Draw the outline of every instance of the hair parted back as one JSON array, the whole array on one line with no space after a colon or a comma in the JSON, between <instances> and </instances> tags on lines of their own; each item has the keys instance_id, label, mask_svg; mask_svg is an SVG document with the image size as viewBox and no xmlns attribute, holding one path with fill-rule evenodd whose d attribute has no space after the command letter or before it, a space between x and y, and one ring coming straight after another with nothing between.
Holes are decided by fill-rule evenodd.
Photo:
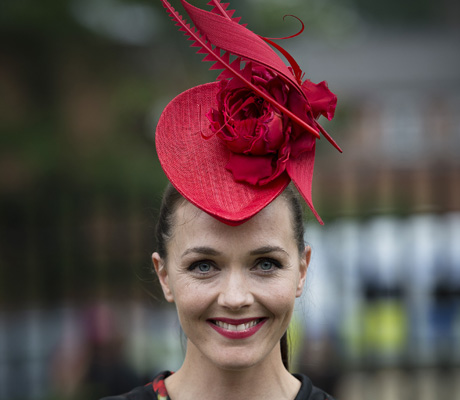
<instances>
[{"instance_id":1,"label":"hair parted back","mask_svg":"<svg viewBox=\"0 0 460 400\"><path fill-rule=\"evenodd\" d=\"M155 232L156 246L156 250L163 259L167 259L167 252L166 247L173 234L174 228L174 215L179 206L187 201L177 190L173 185L169 183L166 188L163 196ZM303 210L299 196L290 184L282 193L280 197L286 200L292 215L292 220L293 232L300 255L305 251L304 235L304 229Z\"/></svg>"},{"instance_id":2,"label":"hair parted back","mask_svg":"<svg viewBox=\"0 0 460 400\"><path fill-rule=\"evenodd\" d=\"M156 250L163 260L167 260L167 244L174 234L175 218L175 212L179 206L187 201L177 190L173 185L169 183L164 192L157 223L155 232L156 246ZM304 232L304 228L303 211L299 196L290 184L282 193L280 197L285 199L291 212L294 238L298 248L299 253L302 257L305 251ZM281 354L283 363L288 370L289 368L289 349L287 335L286 331L280 340Z\"/></svg>"},{"instance_id":3,"label":"hair parted back","mask_svg":"<svg viewBox=\"0 0 460 400\"><path fill-rule=\"evenodd\" d=\"M168 183L163 196L155 232L156 246L157 246L156 250L162 259L166 260L167 254L166 245L173 235L174 217L175 212L182 203L185 203L186 199L178 192L172 184Z\"/></svg>"}]
</instances>

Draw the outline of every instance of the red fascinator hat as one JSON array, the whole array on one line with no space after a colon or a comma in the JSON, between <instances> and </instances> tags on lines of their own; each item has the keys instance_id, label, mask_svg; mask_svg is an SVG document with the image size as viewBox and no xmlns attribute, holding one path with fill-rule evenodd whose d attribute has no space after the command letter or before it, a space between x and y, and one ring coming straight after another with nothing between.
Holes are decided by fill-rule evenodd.
<instances>
[{"instance_id":1,"label":"red fascinator hat","mask_svg":"<svg viewBox=\"0 0 460 400\"><path fill-rule=\"evenodd\" d=\"M206 12L180 0L196 27L191 27L167 0L161 1L175 23L201 55L206 55L203 61L213 61L212 69L223 69L217 81L191 88L174 98L162 113L156 131L156 147L160 162L169 180L184 197L199 208L225 223L235 225L245 222L276 198L292 180L320 223L323 223L312 205L311 191L316 140L323 136L340 151L338 146L316 120L322 115L329 119L333 118L337 99L324 82L315 84L308 80L302 82L303 74L293 57L271 39L260 37L239 23L239 18L233 18L234 11L218 0L209 1L213 9ZM289 68L272 48L276 48L289 61Z\"/></svg>"}]
</instances>

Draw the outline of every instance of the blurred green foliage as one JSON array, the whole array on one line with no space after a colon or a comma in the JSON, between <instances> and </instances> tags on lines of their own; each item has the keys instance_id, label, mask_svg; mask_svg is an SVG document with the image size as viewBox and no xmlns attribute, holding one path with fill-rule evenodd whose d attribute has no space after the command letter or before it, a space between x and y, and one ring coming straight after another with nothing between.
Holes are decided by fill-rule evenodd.
<instances>
[{"instance_id":1,"label":"blurred green foliage","mask_svg":"<svg viewBox=\"0 0 460 400\"><path fill-rule=\"evenodd\" d=\"M31 0L4 0L0 6L0 39L3 69L0 102L0 127L2 151L12 157L28 172L31 181L37 183L53 175L80 185L96 187L107 186L121 190L138 189L157 192L166 182L159 171L153 148L153 129L157 115L152 115L152 110L158 102L176 92L175 86L181 89L190 86L190 82L208 79L205 68L199 67L200 57L189 57L194 52L183 44L183 38L169 22L159 1L101 1L107 11L106 20L110 21L110 11L125 6L142 6L159 16L151 23L158 26L157 33L145 37L142 45L128 45L100 30L86 24L77 10L83 4L91 12L90 2L67 0L44 0L38 3ZM294 20L282 20L279 15L294 14L303 19L310 34L331 32L346 21L369 18L380 23L399 23L437 22L441 8L426 0L402 2L372 2L357 0L344 2L311 0L307 3L300 1L281 2L272 0L265 6L259 0L245 3L243 21L248 22L253 29L264 34L283 35L299 28ZM243 11L236 0L231 6ZM180 9L180 2L172 2ZM191 66L184 67L185 59Z\"/></svg>"},{"instance_id":2,"label":"blurred green foliage","mask_svg":"<svg viewBox=\"0 0 460 400\"><path fill-rule=\"evenodd\" d=\"M59 298L81 294L77 287L93 282L121 282L133 273L125 264L143 265L154 245L148 239L131 259L119 257L118 250L130 251L130 245L120 245L120 237L129 243L130 235L123 227L130 224L135 213L141 221L137 226L140 237L147 237L152 224L143 220L154 217L166 180L157 160L154 148L154 128L162 109L173 96L193 85L212 80L216 73L210 73L171 22L158 0L3 0L0 4L0 217L2 246L0 250L0 300L18 301L26 288L31 298ZM403 2L392 0L385 2L323 0L293 1L256 0L231 3L254 31L267 36L291 35L300 28L296 20L280 18L286 14L296 15L304 21L309 36L319 35L339 40L367 23L392 24L435 24L442 20L441 9L428 0ZM97 228L85 230L98 218L103 218L106 233L111 231L107 255L95 259ZM347 114L339 111L338 120L346 121ZM191 2L204 8L207 1ZM173 5L182 10L178 0ZM117 228L109 228L114 220ZM24 283L24 274L31 278Z\"/></svg>"}]
</instances>

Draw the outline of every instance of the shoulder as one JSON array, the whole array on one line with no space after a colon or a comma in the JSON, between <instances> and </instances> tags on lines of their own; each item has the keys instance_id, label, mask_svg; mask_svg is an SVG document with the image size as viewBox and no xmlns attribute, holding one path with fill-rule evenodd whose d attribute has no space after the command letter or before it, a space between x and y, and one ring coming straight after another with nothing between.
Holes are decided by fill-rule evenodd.
<instances>
[{"instance_id":1,"label":"shoulder","mask_svg":"<svg viewBox=\"0 0 460 400\"><path fill-rule=\"evenodd\" d=\"M125 394L115 396L105 397L99 400L157 400L157 395L164 395L166 400L167 396L166 389L164 384L164 380L172 373L169 371L163 371L156 376L153 381L148 384L144 386L138 387Z\"/></svg>"},{"instance_id":2,"label":"shoulder","mask_svg":"<svg viewBox=\"0 0 460 400\"><path fill-rule=\"evenodd\" d=\"M311 381L306 375L300 374L293 374L301 383L301 387L295 399L296 400L334 400L333 397L328 394L320 389L314 386Z\"/></svg>"}]
</instances>

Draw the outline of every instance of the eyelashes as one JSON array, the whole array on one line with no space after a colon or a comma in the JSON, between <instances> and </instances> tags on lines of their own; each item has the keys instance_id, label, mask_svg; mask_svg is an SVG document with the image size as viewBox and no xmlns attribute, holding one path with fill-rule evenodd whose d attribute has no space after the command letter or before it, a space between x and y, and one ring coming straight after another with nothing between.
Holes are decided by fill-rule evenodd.
<instances>
[{"instance_id":1,"label":"eyelashes","mask_svg":"<svg viewBox=\"0 0 460 400\"><path fill-rule=\"evenodd\" d=\"M215 270L216 268L213 262L207 260L203 260L201 261L197 261L192 263L187 269L189 271L194 272L200 274L206 274L211 272Z\"/></svg>"},{"instance_id":2,"label":"eyelashes","mask_svg":"<svg viewBox=\"0 0 460 400\"><path fill-rule=\"evenodd\" d=\"M258 259L255 267L253 268L257 268L261 271L265 272L270 272L278 270L283 268L283 265L277 260L270 258L261 258L263 259Z\"/></svg>"},{"instance_id":3,"label":"eyelashes","mask_svg":"<svg viewBox=\"0 0 460 400\"><path fill-rule=\"evenodd\" d=\"M263 257L255 260L254 264L250 269L250 271L261 274L271 274L276 272L284 268L283 264L280 261L273 258ZM197 275L205 276L209 276L214 274L221 270L214 261L208 260L201 260L191 263L187 268L187 270Z\"/></svg>"}]
</instances>

